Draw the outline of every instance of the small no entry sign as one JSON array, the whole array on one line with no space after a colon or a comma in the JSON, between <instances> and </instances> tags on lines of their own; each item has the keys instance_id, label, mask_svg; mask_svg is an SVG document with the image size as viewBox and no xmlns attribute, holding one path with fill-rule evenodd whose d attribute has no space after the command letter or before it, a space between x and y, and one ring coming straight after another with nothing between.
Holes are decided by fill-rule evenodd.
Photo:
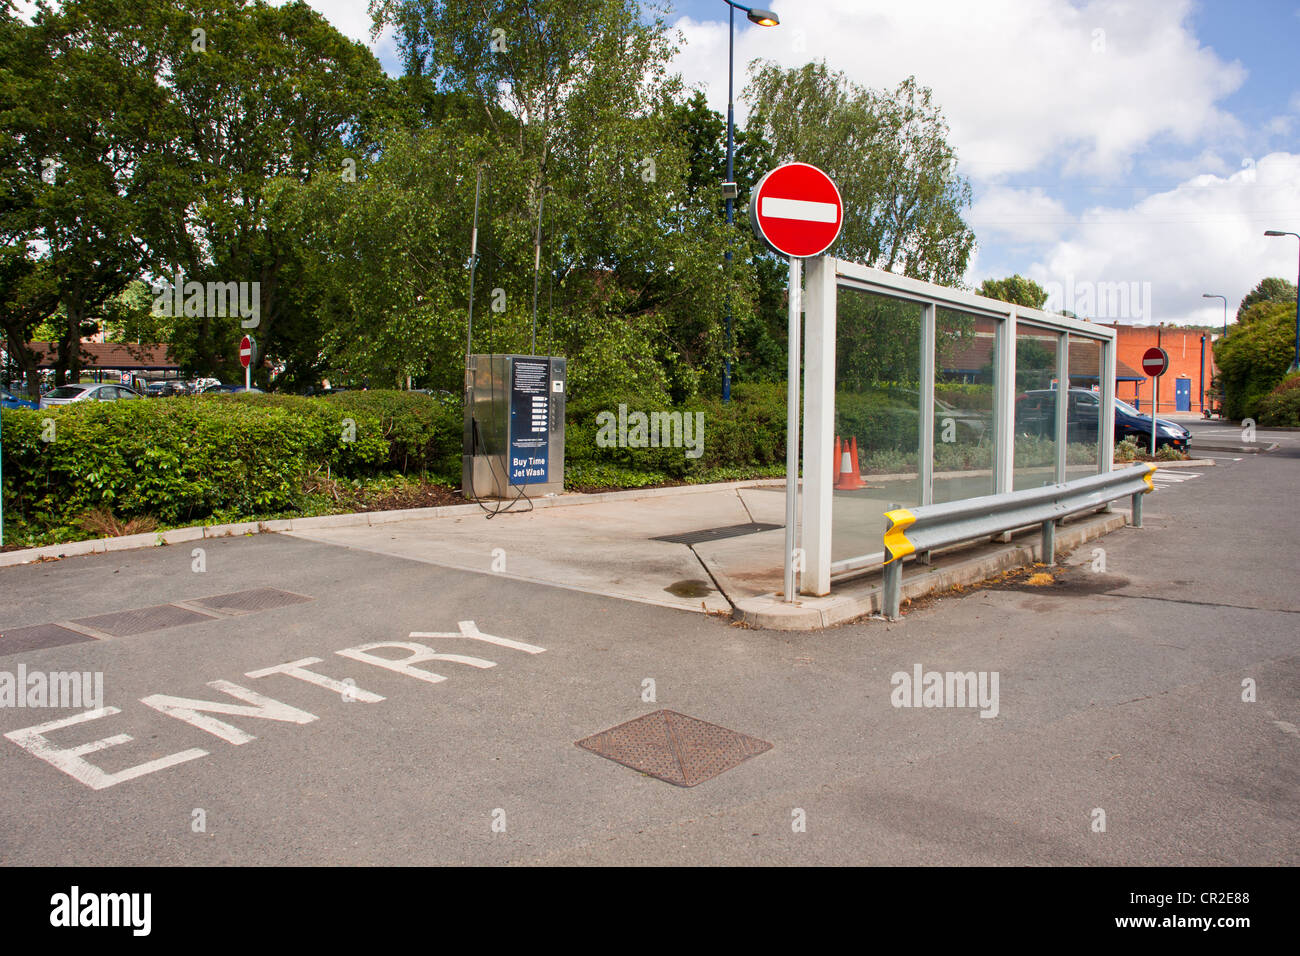
<instances>
[{"instance_id":1,"label":"small no entry sign","mask_svg":"<svg viewBox=\"0 0 1300 956\"><path fill-rule=\"evenodd\" d=\"M790 163L773 169L764 176L752 193L749 214L755 233L772 249L787 256L806 258L820 255L833 244L839 234L843 220L843 206L838 190L828 175L816 167L805 163Z\"/></svg>"},{"instance_id":2,"label":"small no entry sign","mask_svg":"<svg viewBox=\"0 0 1300 956\"><path fill-rule=\"evenodd\" d=\"M241 340L239 347L239 357L241 365L245 368L250 366L252 359L253 347L251 338L246 335Z\"/></svg>"},{"instance_id":3,"label":"small no entry sign","mask_svg":"<svg viewBox=\"0 0 1300 956\"><path fill-rule=\"evenodd\" d=\"M1162 375L1168 369L1169 361L1167 352L1160 347L1151 347L1144 352L1141 364L1144 372L1153 377Z\"/></svg>"}]
</instances>

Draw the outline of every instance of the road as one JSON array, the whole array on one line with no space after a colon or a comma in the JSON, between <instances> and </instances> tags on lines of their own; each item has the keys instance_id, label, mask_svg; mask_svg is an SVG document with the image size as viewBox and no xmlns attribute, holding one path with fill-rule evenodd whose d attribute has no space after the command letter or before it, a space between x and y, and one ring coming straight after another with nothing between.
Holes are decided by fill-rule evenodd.
<instances>
[{"instance_id":1,"label":"road","mask_svg":"<svg viewBox=\"0 0 1300 956\"><path fill-rule=\"evenodd\" d=\"M175 546L0 569L0 673L101 673L105 711L87 720L83 708L0 707L0 864L35 864L1179 864L1295 865L1300 859L1300 690L1297 485L1300 442L1288 437L1272 454L1228 456L1198 478L1160 485L1146 505L1144 529L1125 529L1073 554L1059 586L978 589L926 603L895 624L865 621L814 634L736 628L724 618L466 571L277 534L205 542L203 555ZM575 746L576 741L663 708L760 739L772 747L694 787L676 787ZM976 673L998 684L996 707L898 707L897 679L921 671ZM297 602L243 613L219 596L271 588ZM100 616L182 602L171 623ZM74 621L57 647L26 627Z\"/></svg>"}]
</instances>

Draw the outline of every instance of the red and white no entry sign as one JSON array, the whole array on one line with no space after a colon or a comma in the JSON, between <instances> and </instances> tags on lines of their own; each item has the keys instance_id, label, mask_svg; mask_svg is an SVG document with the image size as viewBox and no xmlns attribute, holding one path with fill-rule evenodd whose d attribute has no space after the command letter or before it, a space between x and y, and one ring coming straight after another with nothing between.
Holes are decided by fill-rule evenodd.
<instances>
[{"instance_id":1,"label":"red and white no entry sign","mask_svg":"<svg viewBox=\"0 0 1300 956\"><path fill-rule=\"evenodd\" d=\"M239 357L241 365L246 369L251 365L253 348L251 337L245 335L240 342L239 351Z\"/></svg>"},{"instance_id":2,"label":"red and white no entry sign","mask_svg":"<svg viewBox=\"0 0 1300 956\"><path fill-rule=\"evenodd\" d=\"M1141 364L1144 372L1153 377L1162 375L1168 369L1169 361L1167 352L1160 347L1151 347L1144 352Z\"/></svg>"},{"instance_id":3,"label":"red and white no entry sign","mask_svg":"<svg viewBox=\"0 0 1300 956\"><path fill-rule=\"evenodd\" d=\"M840 194L829 176L816 167L805 163L790 163L773 169L764 176L753 191L750 203L750 220L757 235L775 251L788 256L806 258L820 255L833 244L839 233L843 222L843 209Z\"/></svg>"}]
</instances>

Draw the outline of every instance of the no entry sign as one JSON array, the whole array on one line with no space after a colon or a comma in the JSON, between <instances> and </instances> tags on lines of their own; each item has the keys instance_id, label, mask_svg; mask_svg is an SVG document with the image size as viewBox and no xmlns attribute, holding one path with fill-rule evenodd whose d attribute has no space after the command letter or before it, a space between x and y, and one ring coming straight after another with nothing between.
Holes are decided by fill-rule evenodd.
<instances>
[{"instance_id":1,"label":"no entry sign","mask_svg":"<svg viewBox=\"0 0 1300 956\"><path fill-rule=\"evenodd\" d=\"M804 258L820 255L833 244L842 227L843 209L840 194L831 179L817 167L804 163L790 163L773 169L764 176L752 193L749 212L752 225L759 238L775 251L791 257Z\"/></svg>"},{"instance_id":2,"label":"no entry sign","mask_svg":"<svg viewBox=\"0 0 1300 956\"><path fill-rule=\"evenodd\" d=\"M241 340L239 347L239 357L241 365L245 368L251 366L253 347L251 338L246 335Z\"/></svg>"},{"instance_id":3,"label":"no entry sign","mask_svg":"<svg viewBox=\"0 0 1300 956\"><path fill-rule=\"evenodd\" d=\"M1154 377L1162 375L1168 369L1169 361L1167 352L1160 347L1151 347L1144 352L1141 364L1144 372L1150 376Z\"/></svg>"}]
</instances>

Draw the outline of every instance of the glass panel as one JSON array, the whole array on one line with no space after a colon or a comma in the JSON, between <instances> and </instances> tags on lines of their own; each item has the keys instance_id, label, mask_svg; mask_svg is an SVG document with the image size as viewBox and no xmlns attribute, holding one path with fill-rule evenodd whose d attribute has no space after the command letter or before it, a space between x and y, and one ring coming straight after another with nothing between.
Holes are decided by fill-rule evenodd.
<instances>
[{"instance_id":1,"label":"glass panel","mask_svg":"<svg viewBox=\"0 0 1300 956\"><path fill-rule=\"evenodd\" d=\"M1018 325L1016 344L1016 385L1013 490L1019 490L1038 487L1055 482L1056 454L1055 416L1057 393L1055 386L1058 337L1056 333L1030 326Z\"/></svg>"},{"instance_id":2,"label":"glass panel","mask_svg":"<svg viewBox=\"0 0 1300 956\"><path fill-rule=\"evenodd\" d=\"M1100 472L1100 459L1099 453L1101 412L1100 374L1101 362L1101 344L1095 340L1071 334L1069 338L1069 368L1070 386L1068 411L1066 479L1075 478Z\"/></svg>"},{"instance_id":3,"label":"glass panel","mask_svg":"<svg viewBox=\"0 0 1300 956\"><path fill-rule=\"evenodd\" d=\"M997 320L939 307L936 311L935 415L933 461L933 501L937 503L991 494L996 490L994 468L994 413Z\"/></svg>"},{"instance_id":4,"label":"glass panel","mask_svg":"<svg viewBox=\"0 0 1300 956\"><path fill-rule=\"evenodd\" d=\"M836 485L832 509L832 561L881 552L884 527L883 513L892 505L917 506L921 500L918 472L920 432L920 347L923 307L919 304L840 286L837 291L836 400L835 435L846 443L856 440L858 462L851 462L848 480L839 478L847 448L835 463ZM841 487L860 483L858 488Z\"/></svg>"}]
</instances>

